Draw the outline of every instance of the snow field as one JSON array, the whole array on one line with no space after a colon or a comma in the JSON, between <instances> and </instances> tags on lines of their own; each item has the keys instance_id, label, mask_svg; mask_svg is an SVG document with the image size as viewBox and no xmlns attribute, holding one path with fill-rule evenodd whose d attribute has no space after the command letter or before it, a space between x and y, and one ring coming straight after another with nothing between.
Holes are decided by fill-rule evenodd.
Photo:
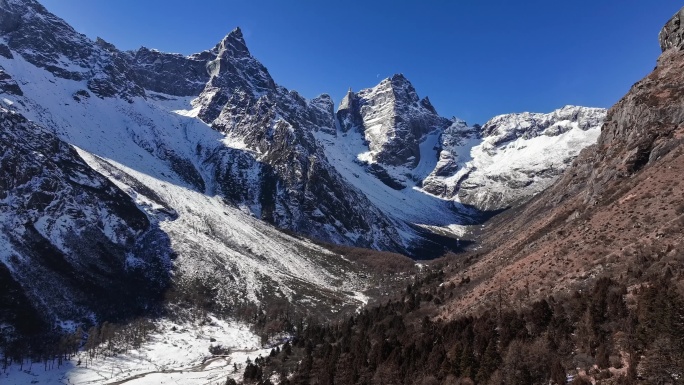
<instances>
[{"instance_id":1,"label":"snow field","mask_svg":"<svg viewBox=\"0 0 684 385\"><path fill-rule=\"evenodd\" d=\"M151 335L139 350L133 350L117 356L95 359L86 363L87 353L81 352L58 368L45 370L43 363L24 364L23 372L17 364L12 365L4 372L0 372L0 383L11 385L48 384L88 385L121 384L137 385L150 384L180 384L195 385L224 384L228 376L241 380L247 358L252 361L259 356L267 356L271 349L262 347L258 336L251 332L247 325L236 322L224 321L209 316L209 322L202 324L180 324L167 320L157 322L157 332ZM209 347L219 345L232 350L228 356L214 357L209 352ZM234 373L235 364L239 369Z\"/></svg>"}]
</instances>

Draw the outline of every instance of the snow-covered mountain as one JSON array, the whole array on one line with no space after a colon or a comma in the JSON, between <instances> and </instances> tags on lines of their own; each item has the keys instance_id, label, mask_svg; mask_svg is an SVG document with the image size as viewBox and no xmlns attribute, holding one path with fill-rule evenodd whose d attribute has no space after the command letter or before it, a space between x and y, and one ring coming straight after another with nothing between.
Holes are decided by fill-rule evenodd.
<instances>
[{"instance_id":1,"label":"snow-covered mountain","mask_svg":"<svg viewBox=\"0 0 684 385\"><path fill-rule=\"evenodd\" d=\"M411 83L402 75L395 75L380 82L377 86L357 92L350 90L340 103L336 115L337 122L335 130L318 130L314 134L334 168L345 180L363 193L377 207L394 219L422 228L443 227L470 224L477 220L478 211L467 208L457 202L427 194L419 188L421 182L434 168L437 162L439 138L444 129L450 127L453 122L438 115L427 98L421 100Z\"/></svg>"},{"instance_id":2,"label":"snow-covered mountain","mask_svg":"<svg viewBox=\"0 0 684 385\"><path fill-rule=\"evenodd\" d=\"M582 149L596 142L606 115L606 109L571 106L566 106L547 114L535 113L506 114L495 117L481 127L469 127L462 122L451 126L442 134L440 158L436 168L423 182L423 188L430 193L443 197L455 199L465 204L474 206L481 210L496 210L506 208L526 200L550 186L569 165Z\"/></svg>"},{"instance_id":3,"label":"snow-covered mountain","mask_svg":"<svg viewBox=\"0 0 684 385\"><path fill-rule=\"evenodd\" d=\"M274 167L261 159L262 155L199 120L185 92L203 91L194 82L213 79L210 73L183 81L153 81L140 68L163 75L152 66L176 65L194 72L198 57L217 57L209 51L188 58L157 53L121 52L101 40L92 42L32 0L10 0L0 2L2 104L13 112L3 112L2 175L0 259L3 285L13 288L2 302L17 313L38 312L48 322L111 319L113 313L149 309L171 285L176 290L210 290L216 309L229 310L247 303L264 305L278 299L331 314L346 306L355 308L362 303L367 274L360 275L361 267L308 241L285 234L260 219L267 210L292 212L311 195L289 195ZM327 223L338 225L326 239L351 232L353 224L369 246L392 248L396 232L378 209L349 206L351 198L363 204L363 197L343 185L337 195L322 195L322 200L332 201L345 216L338 221L311 210L306 214L328 222L314 227L325 229ZM315 152L289 159L311 162L298 171L316 170ZM124 286L129 282L142 282L134 293ZM0 321L16 327L21 321L9 319ZM374 233L369 225L387 225ZM147 86L181 96L150 91ZM139 301L139 296L151 296L150 301ZM25 298L20 306L14 303L21 297ZM291 133L287 128L276 135ZM138 81L145 77L150 84Z\"/></svg>"},{"instance_id":4,"label":"snow-covered mountain","mask_svg":"<svg viewBox=\"0 0 684 385\"><path fill-rule=\"evenodd\" d=\"M369 150L358 155L358 160L368 165L370 170L391 187L398 189L404 188L408 185L414 185L425 176L420 173L434 167L434 154L428 153L433 149L420 149L421 142L433 141L436 134L450 125L450 121L438 115L428 98L420 99L411 83L403 75L399 74L384 80L375 87L363 90L355 94L350 90L340 104L337 114L342 132L356 131L362 133Z\"/></svg>"},{"instance_id":5,"label":"snow-covered mountain","mask_svg":"<svg viewBox=\"0 0 684 385\"><path fill-rule=\"evenodd\" d=\"M327 309L334 302L340 306L358 306L365 283L360 267L312 243L279 231L284 229L329 242L410 253L418 257L442 253L446 240L436 239L431 230L475 223L482 211L524 199L544 188L580 147L594 142L602 111L568 107L546 117L529 113L496 118L482 128L439 116L427 98L420 99L410 81L398 74L369 89L348 93L335 113L333 100L326 94L310 100L275 83L265 67L250 54L239 28L231 32L213 48L187 57L144 48L124 53L102 39L91 41L33 0L0 0L0 100L4 106L4 159L15 167L1 169L10 181L15 169L26 170L22 178L0 191L0 272L32 301L46 300L38 310L52 320L96 318L110 314L94 305L92 293L81 293L91 281L103 286L126 279L147 279L153 299L170 285L180 288L201 286L211 291L219 308L231 309L245 302L262 303L278 298ZM39 283L34 277L42 270L55 278ZM82 250L106 250L85 257Z\"/></svg>"},{"instance_id":6,"label":"snow-covered mountain","mask_svg":"<svg viewBox=\"0 0 684 385\"><path fill-rule=\"evenodd\" d=\"M223 142L225 146L247 151L252 161L232 165L229 170L222 166L213 175L216 191L239 205L245 205L258 217L280 227L332 242L401 251L407 249L412 236L402 236L399 232L404 226L373 206L361 192L349 185L331 165L313 134L318 131L331 131L334 127L333 105L329 96L323 95L311 101L276 84L262 65L249 54L240 30L236 29L210 52L217 57L208 63L210 78L201 94L193 102L194 109L187 116L196 116L224 135ZM241 179L239 175L252 175L258 178ZM212 153L206 153L205 158L212 158Z\"/></svg>"},{"instance_id":7,"label":"snow-covered mountain","mask_svg":"<svg viewBox=\"0 0 684 385\"><path fill-rule=\"evenodd\" d=\"M350 89L338 107L339 133L323 132L316 134L336 168L378 205L412 223L442 226L453 224L466 224L480 213L502 209L521 203L548 187L583 149L595 142L606 114L606 109L567 106L547 114L537 113L506 114L495 117L482 126L471 126L457 118L447 119L439 116L427 98L420 99L411 83L402 75L394 75L372 88L354 92ZM401 202L402 207L389 207L387 196L394 196L390 201Z\"/></svg>"}]
</instances>

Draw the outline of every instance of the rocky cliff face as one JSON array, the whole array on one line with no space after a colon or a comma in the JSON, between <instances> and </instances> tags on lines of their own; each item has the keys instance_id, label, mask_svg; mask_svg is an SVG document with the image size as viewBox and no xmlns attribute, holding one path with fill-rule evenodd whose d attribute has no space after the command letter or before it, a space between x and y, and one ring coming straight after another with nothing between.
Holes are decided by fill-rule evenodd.
<instances>
[{"instance_id":1,"label":"rocky cliff face","mask_svg":"<svg viewBox=\"0 0 684 385\"><path fill-rule=\"evenodd\" d=\"M444 129L450 125L450 121L439 116L427 98L420 100L413 86L403 75L399 74L384 80L375 87L363 90L357 93L349 92L340 104L337 115L343 133L353 129L362 133L368 148L367 152L359 155L359 160L375 167L374 172L386 174L386 181L398 187L406 187L406 182L398 169L413 170L421 163L421 156L429 156L434 154L421 154L420 145L429 133Z\"/></svg>"},{"instance_id":2,"label":"rocky cliff face","mask_svg":"<svg viewBox=\"0 0 684 385\"><path fill-rule=\"evenodd\" d=\"M0 23L3 39L0 50L6 52L12 51L21 55L23 59L37 67L42 68L61 78L76 81L84 81L90 91L99 96L106 97L116 96L129 100L133 97L144 95L144 90L133 78L133 74L128 68L126 58L117 51L111 51L108 44L94 44L85 36L76 32L67 23L50 13L36 1L10 0L1 0L0 5Z\"/></svg>"},{"instance_id":3,"label":"rocky cliff face","mask_svg":"<svg viewBox=\"0 0 684 385\"><path fill-rule=\"evenodd\" d=\"M276 85L264 66L251 56L239 29L234 30L212 49L186 57L143 48L130 52L120 52L112 45L100 39L93 43L34 1L7 0L1 8L6 22L4 37L6 55L11 61L13 51L23 60L64 80L85 83L83 88L72 93L74 101L85 102L91 94L103 98L117 98L132 102L134 98L166 100L192 95L198 96L193 102L196 116L235 142L239 141L238 150L200 146L190 160L172 146L145 140L139 133L134 133L141 146L148 146L188 183L203 192L208 186L236 205L248 208L255 215L280 227L332 242L401 251L406 249L405 241L397 234L397 225L371 205L364 196L346 184L328 163L312 135L316 131L336 131L332 100L326 94L309 102L297 94ZM1 85L7 93L20 94L21 90L8 72ZM44 122L57 131L63 131L45 110ZM33 100L35 105L45 104L38 97ZM205 168L210 175L202 175L198 168ZM257 180L244 175L258 175Z\"/></svg>"},{"instance_id":4,"label":"rocky cliff face","mask_svg":"<svg viewBox=\"0 0 684 385\"><path fill-rule=\"evenodd\" d=\"M250 151L254 160L240 170L232 170L231 174L249 173L257 163L258 187L254 189L254 181L248 181L241 189L247 195L233 201L237 205L248 202L260 218L278 226L332 242L400 251L405 249L404 241L399 235L395 224L363 195L348 184L329 163L321 147L312 134L319 131L331 133L335 131L332 99L326 94L309 102L295 92L276 85L266 69L249 53L240 30L236 29L210 52L217 57L209 62L210 78L201 94L193 103L198 110L198 117L226 136L229 141L240 142L239 146ZM222 174L230 180L216 179L220 190L230 198L229 190L234 190L237 180L230 175Z\"/></svg>"},{"instance_id":5,"label":"rocky cliff face","mask_svg":"<svg viewBox=\"0 0 684 385\"><path fill-rule=\"evenodd\" d=\"M680 10L668 21L659 34L659 41L661 49L663 52L670 49L681 49L684 42L684 28L681 24L684 16L684 10Z\"/></svg>"},{"instance_id":6,"label":"rocky cliff face","mask_svg":"<svg viewBox=\"0 0 684 385\"><path fill-rule=\"evenodd\" d=\"M80 86L68 86L71 98L82 106L101 103L90 98L125 100L133 105L137 97L166 109L168 105L190 118L198 118L223 135L222 144L194 143L190 149L159 141L159 129L146 129L154 136L148 137L134 126L155 127L156 123L139 110L124 113L137 116L127 129L137 145L161 159L186 183L201 192L220 194L228 201L277 226L331 242L406 252L424 239L413 225L468 224L477 213L464 209L459 203L448 204L432 197L401 193L401 200L410 200L415 208L408 214L385 203L396 198L393 192L374 185L377 180L394 191L405 191L416 185L441 198L456 199L480 209L498 208L530 196L547 186L527 172L463 181L478 173L453 161L468 159L468 147L456 149L453 144L470 135L467 144L476 139L474 131L457 119L449 120L439 116L427 98L420 99L411 83L402 75L395 75L372 88L348 94L335 115L331 98L327 94L310 100L277 85L263 65L250 54L240 30L235 29L213 48L187 57L143 48L129 52L122 52L100 38L93 43L34 1L6 0L3 4L4 45L0 46L5 71L0 73L0 84L7 94L22 96L22 87L12 77L24 63L48 71L51 75ZM69 132L63 125L78 126L64 115L59 122L53 117L58 101L47 107L42 97L35 93L27 98L31 107L25 113L58 132ZM331 162L329 157L340 157L340 148L331 150L327 139L338 137L337 126L342 136L361 134L362 139L346 157L351 158L352 165ZM482 192L494 178L509 187L490 196ZM358 181L359 164L363 173L374 177L372 187ZM560 168L546 162L546 173L553 174ZM75 131L68 139L77 144L83 140ZM505 197L519 191L518 195L509 199Z\"/></svg>"},{"instance_id":7,"label":"rocky cliff face","mask_svg":"<svg viewBox=\"0 0 684 385\"><path fill-rule=\"evenodd\" d=\"M449 125L449 121L437 115L434 109L427 98L420 100L412 84L402 75L398 74L384 80L375 87L363 90L357 94L351 94L351 103L347 100L343 101L338 113L343 131L354 129L362 131L370 149L367 157L370 162L391 166L405 166L413 169L420 161L421 156L419 146L426 134ZM354 122L361 122L360 126L353 126ZM343 108L351 104L352 109Z\"/></svg>"},{"instance_id":8,"label":"rocky cliff face","mask_svg":"<svg viewBox=\"0 0 684 385\"><path fill-rule=\"evenodd\" d=\"M140 49L126 53L126 58L129 62L135 80L143 89L169 95L182 96L196 96L203 90L209 78L209 73L207 67L208 58L206 53L189 56L165 53L142 47Z\"/></svg>"},{"instance_id":9,"label":"rocky cliff face","mask_svg":"<svg viewBox=\"0 0 684 385\"><path fill-rule=\"evenodd\" d=\"M497 218L485 240L491 248L463 273L483 283L470 288L452 304L454 309L477 303L493 303L497 297L533 299L557 292L584 288L599 276L614 277L630 284L630 280L650 276L681 277L684 218L682 201L681 174L684 170L684 109L680 101L684 91L684 53L680 48L681 43L673 33L681 14L681 10L663 29L660 41L664 50L653 72L633 85L629 92L609 110L597 144L584 149L555 184L525 205Z\"/></svg>"},{"instance_id":10,"label":"rocky cliff face","mask_svg":"<svg viewBox=\"0 0 684 385\"><path fill-rule=\"evenodd\" d=\"M420 99L411 83L403 75L396 75L383 81L375 87L355 92L350 90L340 104L337 114L341 131L345 136L358 132L363 136L363 145L358 144L355 162L365 165L365 170L393 189L400 190L416 185L429 194L472 207L480 211L493 211L507 208L521 203L548 187L579 153L581 149L596 142L605 114L603 109L568 106L547 114L532 113L510 114L495 117L483 126L470 126L465 122L456 118L448 119L439 116L427 98Z\"/></svg>"}]
</instances>

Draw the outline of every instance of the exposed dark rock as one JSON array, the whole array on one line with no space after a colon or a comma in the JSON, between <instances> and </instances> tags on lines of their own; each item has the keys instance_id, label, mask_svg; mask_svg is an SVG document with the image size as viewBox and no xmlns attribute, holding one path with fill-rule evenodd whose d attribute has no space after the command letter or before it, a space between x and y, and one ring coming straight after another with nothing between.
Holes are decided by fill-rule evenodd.
<instances>
[{"instance_id":1,"label":"exposed dark rock","mask_svg":"<svg viewBox=\"0 0 684 385\"><path fill-rule=\"evenodd\" d=\"M153 309L159 302L170 277L170 245L167 236L153 225L126 194L83 162L74 149L46 130L29 122L21 115L0 109L0 146L4 149L0 159L0 187L3 203L0 207L0 235L6 257L0 273L11 276L10 285L17 281L30 305L18 295L16 307L9 306L18 318L22 312L36 312L48 326L57 319L87 320L93 316L115 319ZM23 325L14 325L20 330Z\"/></svg>"},{"instance_id":2,"label":"exposed dark rock","mask_svg":"<svg viewBox=\"0 0 684 385\"><path fill-rule=\"evenodd\" d=\"M408 187L390 176L386 169L380 165L376 163L366 165L366 171L378 178L381 182L390 187L396 190L401 190Z\"/></svg>"},{"instance_id":3,"label":"exposed dark rock","mask_svg":"<svg viewBox=\"0 0 684 385\"><path fill-rule=\"evenodd\" d=\"M684 9L679 11L668 21L659 34L659 41L662 52L672 48L681 49L684 42L684 26L682 26L682 20L684 16Z\"/></svg>"},{"instance_id":4,"label":"exposed dark rock","mask_svg":"<svg viewBox=\"0 0 684 385\"><path fill-rule=\"evenodd\" d=\"M6 73L4 69L0 66L0 92L20 96L24 95L22 91L18 84L12 79L10 75Z\"/></svg>"},{"instance_id":5,"label":"exposed dark rock","mask_svg":"<svg viewBox=\"0 0 684 385\"><path fill-rule=\"evenodd\" d=\"M8 59L13 59L14 57L11 51L8 46L4 44L0 44L0 56L2 56Z\"/></svg>"},{"instance_id":6,"label":"exposed dark rock","mask_svg":"<svg viewBox=\"0 0 684 385\"><path fill-rule=\"evenodd\" d=\"M182 96L198 95L204 88L209 78L207 70L207 60L198 55L188 57L178 54L170 54L142 47L129 53L137 83L148 90L171 95Z\"/></svg>"},{"instance_id":7,"label":"exposed dark rock","mask_svg":"<svg viewBox=\"0 0 684 385\"><path fill-rule=\"evenodd\" d=\"M428 97L427 96L420 101L420 105L427 109L429 111L433 113L433 114L437 114L437 112L433 105L431 103Z\"/></svg>"},{"instance_id":8,"label":"exposed dark rock","mask_svg":"<svg viewBox=\"0 0 684 385\"><path fill-rule=\"evenodd\" d=\"M310 107L310 116L308 119L312 124L316 131L320 130L331 135L336 135L336 125L334 109L334 104L331 97L326 94L324 94L313 99L309 103Z\"/></svg>"},{"instance_id":9,"label":"exposed dark rock","mask_svg":"<svg viewBox=\"0 0 684 385\"><path fill-rule=\"evenodd\" d=\"M83 100L86 100L90 98L90 93L86 90L78 90L72 96L74 100L79 102Z\"/></svg>"}]
</instances>

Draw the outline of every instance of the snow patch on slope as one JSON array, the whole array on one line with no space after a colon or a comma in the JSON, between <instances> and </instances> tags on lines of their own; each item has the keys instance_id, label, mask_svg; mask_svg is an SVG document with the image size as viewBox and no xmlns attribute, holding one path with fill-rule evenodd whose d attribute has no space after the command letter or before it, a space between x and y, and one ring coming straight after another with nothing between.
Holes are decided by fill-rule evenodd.
<instances>
[{"instance_id":1,"label":"snow patch on slope","mask_svg":"<svg viewBox=\"0 0 684 385\"><path fill-rule=\"evenodd\" d=\"M362 154L369 149L363 143L363 135L357 131L351 130L345 133L339 131L335 137L322 132L315 133L316 138L324 147L326 156L338 172L350 183L365 194L381 210L409 223L443 226L464 221L462 213L458 211L453 202L426 194L413 182L411 187L399 190L392 188L378 180L376 176L368 173L365 163L359 160ZM436 161L425 155L415 170L410 170L413 174L412 178L418 179L427 170L432 169ZM434 132L421 144L422 148L432 150L438 135ZM408 169L403 170L409 174Z\"/></svg>"},{"instance_id":2,"label":"snow patch on slope","mask_svg":"<svg viewBox=\"0 0 684 385\"><path fill-rule=\"evenodd\" d=\"M474 205L483 210L501 209L528 199L551 185L583 148L596 143L606 113L604 109L568 106L547 114L524 113L497 116L485 124L478 133L452 132L442 141L451 141L444 144L440 159L441 166L450 162L455 172L438 175L434 173L428 179L432 191L440 191L442 196L452 196L461 203Z\"/></svg>"}]
</instances>

